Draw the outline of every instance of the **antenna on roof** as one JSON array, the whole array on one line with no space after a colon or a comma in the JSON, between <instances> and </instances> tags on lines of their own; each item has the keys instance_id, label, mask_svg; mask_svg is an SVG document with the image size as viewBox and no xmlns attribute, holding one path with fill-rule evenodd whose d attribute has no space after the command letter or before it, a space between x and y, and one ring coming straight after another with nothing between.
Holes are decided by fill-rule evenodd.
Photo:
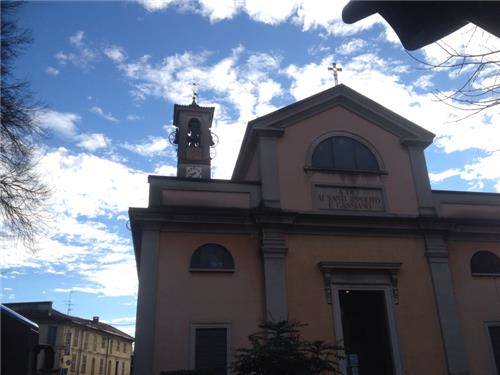
<instances>
[{"instance_id":1,"label":"antenna on roof","mask_svg":"<svg viewBox=\"0 0 500 375\"><path fill-rule=\"evenodd\" d=\"M67 312L68 316L70 314L72 310L72 306L74 305L72 302L72 298L73 290L70 290L69 294L68 299L65 304L67 307Z\"/></svg>"}]
</instances>

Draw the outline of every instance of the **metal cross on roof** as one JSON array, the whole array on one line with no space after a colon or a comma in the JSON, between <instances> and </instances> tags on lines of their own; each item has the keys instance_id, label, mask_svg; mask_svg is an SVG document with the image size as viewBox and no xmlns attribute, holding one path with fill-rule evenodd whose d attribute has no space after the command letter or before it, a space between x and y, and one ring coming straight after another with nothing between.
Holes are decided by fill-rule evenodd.
<instances>
[{"instance_id":1,"label":"metal cross on roof","mask_svg":"<svg viewBox=\"0 0 500 375\"><path fill-rule=\"evenodd\" d=\"M341 72L342 70L342 68L341 67L337 67L337 63L333 62L329 68L328 66L328 70L333 71L333 73L335 85L338 85L338 72Z\"/></svg>"}]
</instances>

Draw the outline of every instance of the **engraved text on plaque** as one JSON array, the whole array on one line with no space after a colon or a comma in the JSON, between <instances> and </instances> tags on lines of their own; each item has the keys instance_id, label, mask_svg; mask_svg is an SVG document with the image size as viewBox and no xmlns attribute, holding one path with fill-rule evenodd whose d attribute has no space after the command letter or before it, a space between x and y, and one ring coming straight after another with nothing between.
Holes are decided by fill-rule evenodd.
<instances>
[{"instance_id":1,"label":"engraved text on plaque","mask_svg":"<svg viewBox=\"0 0 500 375\"><path fill-rule=\"evenodd\" d=\"M352 210L375 211L384 211L384 203L381 189L371 188L331 187L333 186L315 186L315 199L317 208L325 210Z\"/></svg>"}]
</instances>

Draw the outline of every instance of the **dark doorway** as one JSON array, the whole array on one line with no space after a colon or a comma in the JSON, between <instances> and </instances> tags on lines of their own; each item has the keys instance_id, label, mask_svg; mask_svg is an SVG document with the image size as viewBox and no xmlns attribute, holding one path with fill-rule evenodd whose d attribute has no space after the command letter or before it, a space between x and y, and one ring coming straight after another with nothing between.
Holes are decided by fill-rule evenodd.
<instances>
[{"instance_id":1,"label":"dark doorway","mask_svg":"<svg viewBox=\"0 0 500 375\"><path fill-rule=\"evenodd\" d=\"M195 335L195 368L198 370L206 370L215 375L227 375L227 328L206 328L196 328Z\"/></svg>"},{"instance_id":2,"label":"dark doorway","mask_svg":"<svg viewBox=\"0 0 500 375\"><path fill-rule=\"evenodd\" d=\"M389 331L387 321L385 296L383 291L340 290L339 293L345 351L348 371L347 375L394 375L393 369Z\"/></svg>"}]
</instances>

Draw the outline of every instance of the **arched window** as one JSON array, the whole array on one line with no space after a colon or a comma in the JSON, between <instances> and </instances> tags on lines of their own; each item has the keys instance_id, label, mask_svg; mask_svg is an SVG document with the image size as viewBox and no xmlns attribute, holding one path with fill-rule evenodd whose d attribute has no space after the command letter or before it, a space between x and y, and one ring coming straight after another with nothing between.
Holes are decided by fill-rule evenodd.
<instances>
[{"instance_id":1,"label":"arched window","mask_svg":"<svg viewBox=\"0 0 500 375\"><path fill-rule=\"evenodd\" d=\"M470 263L471 271L472 275L496 275L500 276L500 258L496 255L489 251L477 251L472 257Z\"/></svg>"},{"instance_id":2,"label":"arched window","mask_svg":"<svg viewBox=\"0 0 500 375\"><path fill-rule=\"evenodd\" d=\"M192 254L190 265L190 270L223 271L234 271L234 261L230 252L224 247L217 244L210 243L201 246Z\"/></svg>"},{"instance_id":3,"label":"arched window","mask_svg":"<svg viewBox=\"0 0 500 375\"><path fill-rule=\"evenodd\" d=\"M314 150L311 162L313 168L330 169L358 170L369 171L379 171L380 168L376 158L369 148L358 141L352 138L344 136L332 136L319 143Z\"/></svg>"}]
</instances>

